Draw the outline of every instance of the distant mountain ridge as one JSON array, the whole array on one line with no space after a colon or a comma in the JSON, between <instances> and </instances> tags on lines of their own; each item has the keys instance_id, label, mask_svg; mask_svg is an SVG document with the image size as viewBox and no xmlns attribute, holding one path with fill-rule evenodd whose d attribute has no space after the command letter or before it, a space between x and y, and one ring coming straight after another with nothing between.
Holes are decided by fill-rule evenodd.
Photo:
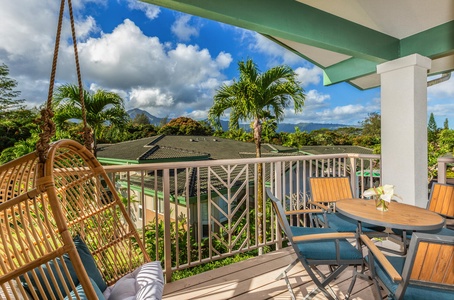
<instances>
[{"instance_id":1,"label":"distant mountain ridge","mask_svg":"<svg viewBox=\"0 0 454 300\"><path fill-rule=\"evenodd\" d=\"M297 124L289 123L279 123L278 125L277 132L287 132L291 133L295 131L295 127L298 127L301 131L305 131L310 132L314 130L325 129L333 130L345 127L354 127L353 125L349 125L333 123L328 124L320 123L295 123ZM160 125L162 118L156 117L152 115L146 111L138 108L133 109L126 111L133 120L137 114L145 114L149 119L151 124L156 125ZM249 132L251 129L249 124L240 124L240 127ZM223 130L228 130L228 121L222 121L221 119L221 123Z\"/></svg>"},{"instance_id":2,"label":"distant mountain ridge","mask_svg":"<svg viewBox=\"0 0 454 300\"><path fill-rule=\"evenodd\" d=\"M137 115L141 114L145 114L148 118L150 122L150 124L155 125L160 125L162 118L156 117L152 115L148 112L144 110L138 108L134 108L127 111L127 112L131 119L134 119Z\"/></svg>"}]
</instances>

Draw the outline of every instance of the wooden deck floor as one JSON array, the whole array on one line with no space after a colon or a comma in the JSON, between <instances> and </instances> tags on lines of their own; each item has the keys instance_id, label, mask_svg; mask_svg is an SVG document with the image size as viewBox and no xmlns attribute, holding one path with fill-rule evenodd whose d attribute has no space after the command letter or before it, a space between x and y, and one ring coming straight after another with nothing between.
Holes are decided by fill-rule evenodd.
<instances>
[{"instance_id":1,"label":"wooden deck floor","mask_svg":"<svg viewBox=\"0 0 454 300\"><path fill-rule=\"evenodd\" d=\"M165 285L164 294L164 299L168 300L205 299L258 299L291 299L284 279L277 281L275 279L289 263L293 261L296 257L291 247L290 247L247 260L170 283ZM315 286L301 265L297 264L290 272L289 277L293 289L297 299L301 299L311 291ZM345 271L330 285L340 299L344 299L352 278L353 266ZM374 299L372 282L358 277L350 299ZM327 299L324 295L319 293L312 299Z\"/></svg>"}]
</instances>

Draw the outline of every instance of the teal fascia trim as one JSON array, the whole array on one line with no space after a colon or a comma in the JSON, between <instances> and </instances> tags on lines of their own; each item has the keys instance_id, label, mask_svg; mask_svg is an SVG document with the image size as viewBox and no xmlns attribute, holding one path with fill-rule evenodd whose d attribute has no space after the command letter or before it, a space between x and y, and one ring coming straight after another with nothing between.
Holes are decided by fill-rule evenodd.
<instances>
[{"instance_id":1,"label":"teal fascia trim","mask_svg":"<svg viewBox=\"0 0 454 300\"><path fill-rule=\"evenodd\" d=\"M156 192L155 190L147 188L143 189L144 194L150 196L154 197L156 193L156 195L163 200L164 196L163 192L159 191ZM140 186L134 185L129 185L130 189L141 193L142 192L142 188ZM185 197L181 196L177 197L179 205L180 204L186 206L186 201ZM122 181L118 181L119 184L124 188L128 188L128 184L126 182ZM171 202L175 202L175 197L172 195L170 195L170 200Z\"/></svg>"},{"instance_id":2,"label":"teal fascia trim","mask_svg":"<svg viewBox=\"0 0 454 300\"><path fill-rule=\"evenodd\" d=\"M399 40L393 37L317 9L294 0L282 0L278 1L272 0L210 0L142 0L142 1L229 24L258 32L262 34L274 36L341 53L352 56L379 62L398 58L399 50Z\"/></svg>"},{"instance_id":3,"label":"teal fascia trim","mask_svg":"<svg viewBox=\"0 0 454 300\"><path fill-rule=\"evenodd\" d=\"M408 37L401 40L400 55L402 57L416 53L431 58L435 58L449 54L454 52L454 20L430 29Z\"/></svg>"},{"instance_id":4,"label":"teal fascia trim","mask_svg":"<svg viewBox=\"0 0 454 300\"><path fill-rule=\"evenodd\" d=\"M97 159L101 164L116 165L134 164L138 164L138 162L137 160L133 160L119 159L109 158L97 157Z\"/></svg>"},{"instance_id":5,"label":"teal fascia trim","mask_svg":"<svg viewBox=\"0 0 454 300\"><path fill-rule=\"evenodd\" d=\"M379 63L359 58L351 58L331 66L324 69L323 76L323 82L325 86L326 86L346 81L354 79L362 76L376 73L376 65Z\"/></svg>"}]
</instances>

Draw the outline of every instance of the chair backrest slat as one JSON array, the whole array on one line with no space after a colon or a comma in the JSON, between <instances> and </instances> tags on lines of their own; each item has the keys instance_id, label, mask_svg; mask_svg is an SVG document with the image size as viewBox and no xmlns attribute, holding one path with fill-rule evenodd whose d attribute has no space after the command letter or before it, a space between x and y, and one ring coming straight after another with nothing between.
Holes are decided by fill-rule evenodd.
<instances>
[{"instance_id":1,"label":"chair backrest slat","mask_svg":"<svg viewBox=\"0 0 454 300\"><path fill-rule=\"evenodd\" d=\"M411 280L416 280L446 284L453 284L454 277L452 275L454 271L454 260L453 262L454 249L454 245L430 244L426 242L421 242L416 255L415 262L411 275Z\"/></svg>"},{"instance_id":2,"label":"chair backrest slat","mask_svg":"<svg viewBox=\"0 0 454 300\"><path fill-rule=\"evenodd\" d=\"M432 188L430 200L428 209L432 211L447 217L454 217L454 186L442 184L434 183Z\"/></svg>"},{"instance_id":3,"label":"chair backrest slat","mask_svg":"<svg viewBox=\"0 0 454 300\"><path fill-rule=\"evenodd\" d=\"M310 177L311 195L311 200L315 202L330 202L343 199L348 199L353 198L350 182L348 177Z\"/></svg>"}]
</instances>

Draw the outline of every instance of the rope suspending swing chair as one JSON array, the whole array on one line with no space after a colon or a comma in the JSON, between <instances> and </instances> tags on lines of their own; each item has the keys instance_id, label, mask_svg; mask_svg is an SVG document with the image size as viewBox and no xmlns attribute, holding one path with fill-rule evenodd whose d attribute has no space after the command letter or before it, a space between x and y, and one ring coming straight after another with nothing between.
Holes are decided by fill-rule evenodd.
<instances>
[{"instance_id":1,"label":"rope suspending swing chair","mask_svg":"<svg viewBox=\"0 0 454 300\"><path fill-rule=\"evenodd\" d=\"M124 299L124 290L117 291L117 297L106 296L106 289L113 296L122 279L132 274L136 277L139 269L154 264L146 273L154 273L154 279L141 278L140 283L130 283L137 289L155 289L155 300L162 296L162 286L150 286L150 280L163 284L162 271L158 262L151 262L136 230L116 191L115 187L100 164L90 150L92 141L90 130L87 126L77 49L71 0L67 0L69 11L83 117L85 140L85 146L71 140L62 140L49 144L50 139L55 133L55 126L52 121L52 100L63 15L66 0L61 1L50 82L46 108L41 111L40 125L42 130L36 151L1 166L0 173L0 298L13 299L96 299L110 298ZM130 288L126 283L122 288Z\"/></svg>"}]
</instances>

